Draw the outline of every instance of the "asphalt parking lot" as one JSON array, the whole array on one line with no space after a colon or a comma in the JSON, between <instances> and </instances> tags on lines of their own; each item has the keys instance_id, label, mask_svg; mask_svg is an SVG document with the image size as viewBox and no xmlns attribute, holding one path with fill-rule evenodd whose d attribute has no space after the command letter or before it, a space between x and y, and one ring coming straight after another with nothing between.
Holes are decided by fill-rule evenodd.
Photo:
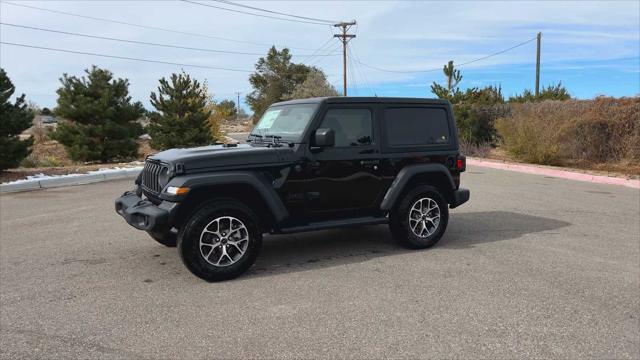
<instances>
[{"instance_id":1,"label":"asphalt parking lot","mask_svg":"<svg viewBox=\"0 0 640 360\"><path fill-rule=\"evenodd\" d=\"M408 251L396 245L385 226L266 237L261 257L247 275L232 281L208 284L191 275L180 262L175 249L161 247L144 233L127 226L113 210L113 199L132 186L130 180L2 195L0 201L0 358L325 358L503 358L526 357L568 358L583 357L614 358L640 358L640 190L623 187L600 185L470 166L462 182L473 191L470 203L452 211L448 232L436 247L425 251Z\"/></svg>"}]
</instances>

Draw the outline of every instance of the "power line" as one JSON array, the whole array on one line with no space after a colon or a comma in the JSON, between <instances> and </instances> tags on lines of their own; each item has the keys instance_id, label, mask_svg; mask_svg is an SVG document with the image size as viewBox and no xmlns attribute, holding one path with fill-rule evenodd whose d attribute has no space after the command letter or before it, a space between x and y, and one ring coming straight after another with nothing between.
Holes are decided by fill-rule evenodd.
<instances>
[{"instance_id":1,"label":"power line","mask_svg":"<svg viewBox=\"0 0 640 360\"><path fill-rule=\"evenodd\" d=\"M27 8L52 13L74 17L98 21L113 23L140 28L173 33L192 36L201 37L231 42L251 44L251 45L266 46L270 47L275 44L264 43L214 36L206 34L191 32L159 27L138 24L122 21L84 15L80 14L61 11L38 7L30 5L13 3L11 2L1 1L0 3L13 6ZM280 47L288 47L289 49L306 50L314 50L307 48L291 47L284 45L277 45Z\"/></svg>"},{"instance_id":2,"label":"power line","mask_svg":"<svg viewBox=\"0 0 640 360\"><path fill-rule=\"evenodd\" d=\"M354 61L354 66L359 75L363 80L365 84L367 89L371 90L372 88L371 83L370 83L365 70L364 72L361 66L358 62ZM357 60L357 58L353 52L351 45L348 44L347 48L349 56L352 57Z\"/></svg>"},{"instance_id":3,"label":"power line","mask_svg":"<svg viewBox=\"0 0 640 360\"><path fill-rule=\"evenodd\" d=\"M189 67L200 68L238 72L252 73L252 70L247 70L230 68L191 64L178 63L159 60L146 59L129 57L96 53L70 50L56 48L44 47L32 45L8 42L0 41L0 44L45 50L59 52L87 55L125 60L129 60L141 62L156 63L161 64L182 66Z\"/></svg>"},{"instance_id":4,"label":"power line","mask_svg":"<svg viewBox=\"0 0 640 360\"><path fill-rule=\"evenodd\" d=\"M499 55L514 49L529 43L533 41L537 40L537 36L533 38L525 41L509 48L500 51L480 58L463 63L457 65L458 67L463 66L480 61L481 61L494 56Z\"/></svg>"},{"instance_id":5,"label":"power line","mask_svg":"<svg viewBox=\"0 0 640 360\"><path fill-rule=\"evenodd\" d=\"M481 61L494 56L499 55L534 41L538 38L534 37L509 48L479 58L466 62L456 65L458 67L468 65L476 62ZM375 66L369 65L363 62L358 59L356 59L357 62L366 67L376 70L384 72L401 73L418 73L438 71L442 70L442 68L434 68L430 69L407 71L409 70L396 70L380 68Z\"/></svg>"},{"instance_id":6,"label":"power line","mask_svg":"<svg viewBox=\"0 0 640 360\"><path fill-rule=\"evenodd\" d=\"M313 62L306 64L309 66L311 66L319 68L325 61L329 57L318 57ZM333 44L333 46L329 51L333 52L339 50L341 46L340 43L337 42Z\"/></svg>"},{"instance_id":7,"label":"power line","mask_svg":"<svg viewBox=\"0 0 640 360\"><path fill-rule=\"evenodd\" d=\"M101 57L142 62L188 67L208 69L229 71L234 72L253 73L255 70L248 70L232 68L209 66L205 65L189 64L181 63L150 59L137 58L113 55L88 52L63 49L47 47L1 41L0 44L20 47L37 49L57 52L68 53ZM307 73L299 73L299 75L304 75ZM293 73L289 75L297 75Z\"/></svg>"},{"instance_id":8,"label":"power line","mask_svg":"<svg viewBox=\"0 0 640 360\"><path fill-rule=\"evenodd\" d=\"M326 26L330 24L327 23L314 21L298 20L260 14L258 14L241 10L231 9L215 5L201 3L196 1L188 0L180 0L184 2L202 6L207 7L233 12L261 17L279 20L284 21L302 23L320 25Z\"/></svg>"},{"instance_id":9,"label":"power line","mask_svg":"<svg viewBox=\"0 0 640 360\"><path fill-rule=\"evenodd\" d=\"M288 16L296 18L314 21L321 22L325 22L328 24L333 24L339 21L321 19L308 17L284 13L266 9L259 8L242 4L229 1L225 0L212 0L230 5L242 7L254 10L261 11L274 14Z\"/></svg>"},{"instance_id":10,"label":"power line","mask_svg":"<svg viewBox=\"0 0 640 360\"><path fill-rule=\"evenodd\" d=\"M332 53L336 51L337 50L336 46L334 46L338 44L331 42L335 39L329 38L327 42L326 42L319 48L318 48L317 52L323 51L328 53ZM318 63L318 60L326 58L327 57L311 57L307 59L306 60L306 65L311 66L312 66L316 63Z\"/></svg>"},{"instance_id":11,"label":"power line","mask_svg":"<svg viewBox=\"0 0 640 360\"><path fill-rule=\"evenodd\" d=\"M250 55L263 56L264 53L241 52L224 50L190 47L175 45L156 43L132 40L93 35L85 34L65 31L50 29L14 24L0 22L0 25L8 26L27 29L70 35L90 38L113 41L145 45L162 47L182 49L217 53L228 54ZM291 56L304 57L329 56L340 55L338 54L317 54L309 54L293 55Z\"/></svg>"}]
</instances>

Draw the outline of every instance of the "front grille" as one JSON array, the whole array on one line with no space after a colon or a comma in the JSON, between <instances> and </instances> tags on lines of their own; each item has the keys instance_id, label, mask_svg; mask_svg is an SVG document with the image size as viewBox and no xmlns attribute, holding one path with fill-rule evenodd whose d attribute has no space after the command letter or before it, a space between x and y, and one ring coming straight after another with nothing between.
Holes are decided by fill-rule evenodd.
<instances>
[{"instance_id":1,"label":"front grille","mask_svg":"<svg viewBox=\"0 0 640 360\"><path fill-rule=\"evenodd\" d=\"M160 175L165 168L162 164L153 161L147 160L145 163L144 168L142 174L142 181L143 189L151 192L155 194L159 194L162 190L159 180Z\"/></svg>"}]
</instances>

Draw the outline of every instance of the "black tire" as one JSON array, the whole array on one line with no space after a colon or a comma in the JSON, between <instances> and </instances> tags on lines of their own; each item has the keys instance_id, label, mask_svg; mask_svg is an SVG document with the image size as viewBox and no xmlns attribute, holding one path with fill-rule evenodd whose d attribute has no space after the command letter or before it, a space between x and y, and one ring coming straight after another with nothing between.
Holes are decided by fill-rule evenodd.
<instances>
[{"instance_id":1,"label":"black tire","mask_svg":"<svg viewBox=\"0 0 640 360\"><path fill-rule=\"evenodd\" d=\"M148 234L155 240L159 243L165 246L170 247L176 247L177 245L177 234L170 231L162 232L158 232L148 231Z\"/></svg>"},{"instance_id":2,"label":"black tire","mask_svg":"<svg viewBox=\"0 0 640 360\"><path fill-rule=\"evenodd\" d=\"M259 253L262 243L262 234L259 228L257 218L249 208L240 202L232 199L218 199L203 206L193 214L180 231L178 238L178 251L183 262L193 274L207 281L220 281L232 279L247 271L254 263ZM247 231L248 243L244 254L238 257L237 261L226 266L216 266L205 259L200 247L200 237L204 229L215 219L222 217L234 217L243 223ZM229 245L230 251L235 249Z\"/></svg>"},{"instance_id":3,"label":"black tire","mask_svg":"<svg viewBox=\"0 0 640 360\"><path fill-rule=\"evenodd\" d=\"M448 222L448 204L437 188L427 185L420 185L407 193L403 198L400 203L390 214L389 218L391 231L395 238L402 246L413 249L422 249L430 247L437 243L443 235L446 229ZM413 205L419 200L424 198L428 198L433 200L437 203L440 213L439 221L432 234L422 237L415 234L409 223L409 213ZM431 221L427 226L433 226Z\"/></svg>"}]
</instances>

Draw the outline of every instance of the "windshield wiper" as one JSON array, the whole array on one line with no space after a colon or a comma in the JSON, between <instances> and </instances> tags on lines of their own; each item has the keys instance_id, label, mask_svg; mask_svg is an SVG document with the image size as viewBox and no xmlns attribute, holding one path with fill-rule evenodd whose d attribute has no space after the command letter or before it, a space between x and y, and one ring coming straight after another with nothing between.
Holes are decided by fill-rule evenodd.
<instances>
[{"instance_id":1,"label":"windshield wiper","mask_svg":"<svg viewBox=\"0 0 640 360\"><path fill-rule=\"evenodd\" d=\"M292 147L293 143L285 140L282 140L282 136L272 134L268 134L264 136L267 138L269 138L273 141L269 144L272 145L279 145L286 144Z\"/></svg>"},{"instance_id":2,"label":"windshield wiper","mask_svg":"<svg viewBox=\"0 0 640 360\"><path fill-rule=\"evenodd\" d=\"M253 133L250 133L249 135L249 139L248 137L247 142L251 142L252 141L251 137L255 138L256 139L260 139L260 141L263 137L262 135Z\"/></svg>"}]
</instances>

